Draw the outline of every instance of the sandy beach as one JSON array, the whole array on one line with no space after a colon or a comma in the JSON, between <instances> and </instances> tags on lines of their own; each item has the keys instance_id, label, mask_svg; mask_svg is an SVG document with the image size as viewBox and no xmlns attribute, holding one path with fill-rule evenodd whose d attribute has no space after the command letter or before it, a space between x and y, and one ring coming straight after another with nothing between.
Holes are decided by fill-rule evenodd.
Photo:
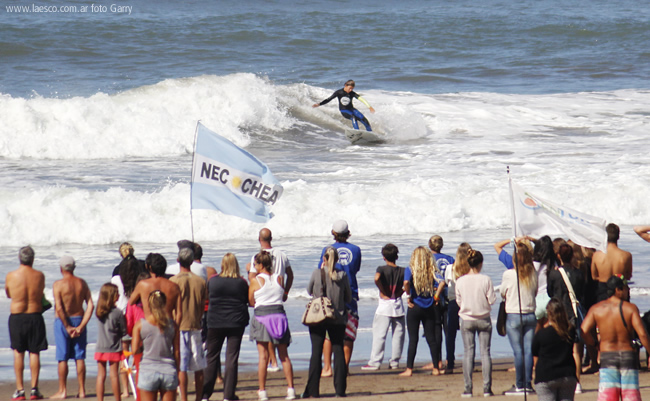
<instances>
[{"instance_id":1,"label":"sandy beach","mask_svg":"<svg viewBox=\"0 0 650 401\"><path fill-rule=\"evenodd\" d=\"M460 399L463 388L462 370L456 369L454 375L431 376L428 371L418 370L417 365L413 377L403 378L397 375L401 370L397 372L386 368L372 372L362 372L359 366L352 367L348 383L347 396L353 398L363 400L368 399L398 401L412 401L424 399L438 399L442 397L449 399ZM493 365L493 390L497 399L505 398L503 392L511 387L514 382L515 373L507 371L512 365L512 360L494 360ZM257 372L240 372L237 394L241 400L257 400ZM286 383L282 372L270 373L267 380L268 397L272 399L284 399L286 392ZM582 376L583 394L576 395L576 400L596 400L598 385L598 374ZM642 399L650 399L650 387L648 383L649 373L645 370L641 370L640 377ZM46 398L56 393L58 385L55 380L42 381L39 388ZM335 397L331 378L324 378L321 382L321 398ZM2 382L0 386L0 399L9 400L15 388L14 382ZM479 364L474 373L474 397L482 397L482 378ZM298 394L304 389L307 376L307 371L295 371L295 387ZM95 400L95 377L88 377L87 383L88 400ZM68 380L69 393L76 394L76 378L73 373ZM217 385L211 400L223 400L222 385ZM115 399L109 394L111 385L107 382L107 393L104 399L111 400ZM195 400L193 392L189 400ZM523 399L523 396L507 398ZM126 400L134 400L131 396ZM534 394L531 398L537 398Z\"/></svg>"}]
</instances>

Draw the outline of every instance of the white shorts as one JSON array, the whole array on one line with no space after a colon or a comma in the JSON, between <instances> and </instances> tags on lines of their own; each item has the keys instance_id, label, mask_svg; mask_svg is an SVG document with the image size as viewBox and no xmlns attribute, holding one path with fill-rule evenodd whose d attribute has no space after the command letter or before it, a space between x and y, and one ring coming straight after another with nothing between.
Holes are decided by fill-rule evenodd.
<instances>
[{"instance_id":1,"label":"white shorts","mask_svg":"<svg viewBox=\"0 0 650 401\"><path fill-rule=\"evenodd\" d=\"M191 371L192 372L204 369L207 365L201 337L201 330L195 330L191 331L180 331L180 371L185 372Z\"/></svg>"}]
</instances>

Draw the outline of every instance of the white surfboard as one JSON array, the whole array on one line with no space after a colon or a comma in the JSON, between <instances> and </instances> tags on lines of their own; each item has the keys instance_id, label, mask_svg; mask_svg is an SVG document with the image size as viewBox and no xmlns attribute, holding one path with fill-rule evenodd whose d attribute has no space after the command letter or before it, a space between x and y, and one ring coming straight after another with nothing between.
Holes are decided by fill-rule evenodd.
<instances>
[{"instance_id":1,"label":"white surfboard","mask_svg":"<svg viewBox=\"0 0 650 401\"><path fill-rule=\"evenodd\" d=\"M366 142L367 143L382 143L387 141L387 135L383 133L375 131L366 131L365 129L359 130L351 128L346 128L345 131L346 138L353 144Z\"/></svg>"}]
</instances>

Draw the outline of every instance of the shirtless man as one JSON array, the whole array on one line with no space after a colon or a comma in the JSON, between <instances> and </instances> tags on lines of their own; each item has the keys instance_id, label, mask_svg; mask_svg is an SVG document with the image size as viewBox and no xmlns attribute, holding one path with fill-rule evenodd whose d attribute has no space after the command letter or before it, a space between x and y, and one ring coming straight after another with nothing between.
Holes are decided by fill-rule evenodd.
<instances>
[{"instance_id":1,"label":"shirtless man","mask_svg":"<svg viewBox=\"0 0 650 401\"><path fill-rule=\"evenodd\" d=\"M636 305L624 301L627 291L627 283L618 275L612 275L606 283L608 291L609 298L596 304L590 309L581 326L585 343L591 345L598 345L593 334L594 328L598 326L600 337L600 379L598 401L641 400L638 377L638 351L634 349L631 342L635 331L643 346L650 350L650 342Z\"/></svg>"},{"instance_id":2,"label":"shirtless man","mask_svg":"<svg viewBox=\"0 0 650 401\"><path fill-rule=\"evenodd\" d=\"M76 266L74 259L69 256L63 256L59 263L63 278L55 282L53 286L53 292L55 303L55 320L54 325L56 349L56 356L58 363L59 391L50 398L66 399L67 392L68 360L73 358L76 362L77 376L79 384L78 398L85 398L85 380L86 372L85 359L86 355L87 333L86 326L90 320L94 307L90 291L86 282L73 274ZM86 303L86 309L84 312L84 303Z\"/></svg>"},{"instance_id":3,"label":"shirtless man","mask_svg":"<svg viewBox=\"0 0 650 401\"><path fill-rule=\"evenodd\" d=\"M9 331L11 347L14 351L14 366L16 381L16 392L12 395L12 400L26 400L23 377L25 351L29 352L32 391L29 399L42 399L43 397L38 390L38 386L40 367L40 351L48 349L45 324L42 315L42 303L45 284L45 278L43 272L33 269L34 251L29 245L20 249L19 254L20 265L18 269L8 273L5 280L5 289L7 297L11 299L9 323Z\"/></svg>"},{"instance_id":4,"label":"shirtless man","mask_svg":"<svg viewBox=\"0 0 650 401\"><path fill-rule=\"evenodd\" d=\"M168 264L162 255L155 253L150 253L145 260L145 269L150 272L152 277L138 282L129 300L130 305L136 304L141 300L145 317L151 316L151 311L147 301L150 293L156 290L162 291L167 297L166 309L168 314L173 317L176 324L179 325L181 320L181 304L180 289L178 285L165 278L165 272Z\"/></svg>"},{"instance_id":5,"label":"shirtless man","mask_svg":"<svg viewBox=\"0 0 650 401\"><path fill-rule=\"evenodd\" d=\"M620 228L615 224L611 223L606 226L607 238L607 247L606 252L598 251L593 255L591 267L591 272L593 280L598 282L597 303L608 298L606 284L609 278L616 274L622 274L626 280L630 280L632 276L632 254L617 247L617 243L620 235Z\"/></svg>"}]
</instances>

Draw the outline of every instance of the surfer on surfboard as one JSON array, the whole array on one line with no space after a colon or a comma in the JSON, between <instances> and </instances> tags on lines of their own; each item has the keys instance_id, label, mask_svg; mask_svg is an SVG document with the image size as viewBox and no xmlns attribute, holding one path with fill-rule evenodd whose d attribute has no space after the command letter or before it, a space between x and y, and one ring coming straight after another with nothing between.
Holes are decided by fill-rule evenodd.
<instances>
[{"instance_id":1,"label":"surfer on surfboard","mask_svg":"<svg viewBox=\"0 0 650 401\"><path fill-rule=\"evenodd\" d=\"M328 103L335 98L338 98L340 113L347 119L351 120L354 128L358 130L359 129L357 120L359 121L365 126L367 131L372 131L370 124L365 116L353 106L352 100L355 98L365 104L373 114L376 110L364 99L355 92L353 90L355 86L354 80L348 80L345 84L343 88L336 91L328 98L312 106L315 108Z\"/></svg>"}]
</instances>

